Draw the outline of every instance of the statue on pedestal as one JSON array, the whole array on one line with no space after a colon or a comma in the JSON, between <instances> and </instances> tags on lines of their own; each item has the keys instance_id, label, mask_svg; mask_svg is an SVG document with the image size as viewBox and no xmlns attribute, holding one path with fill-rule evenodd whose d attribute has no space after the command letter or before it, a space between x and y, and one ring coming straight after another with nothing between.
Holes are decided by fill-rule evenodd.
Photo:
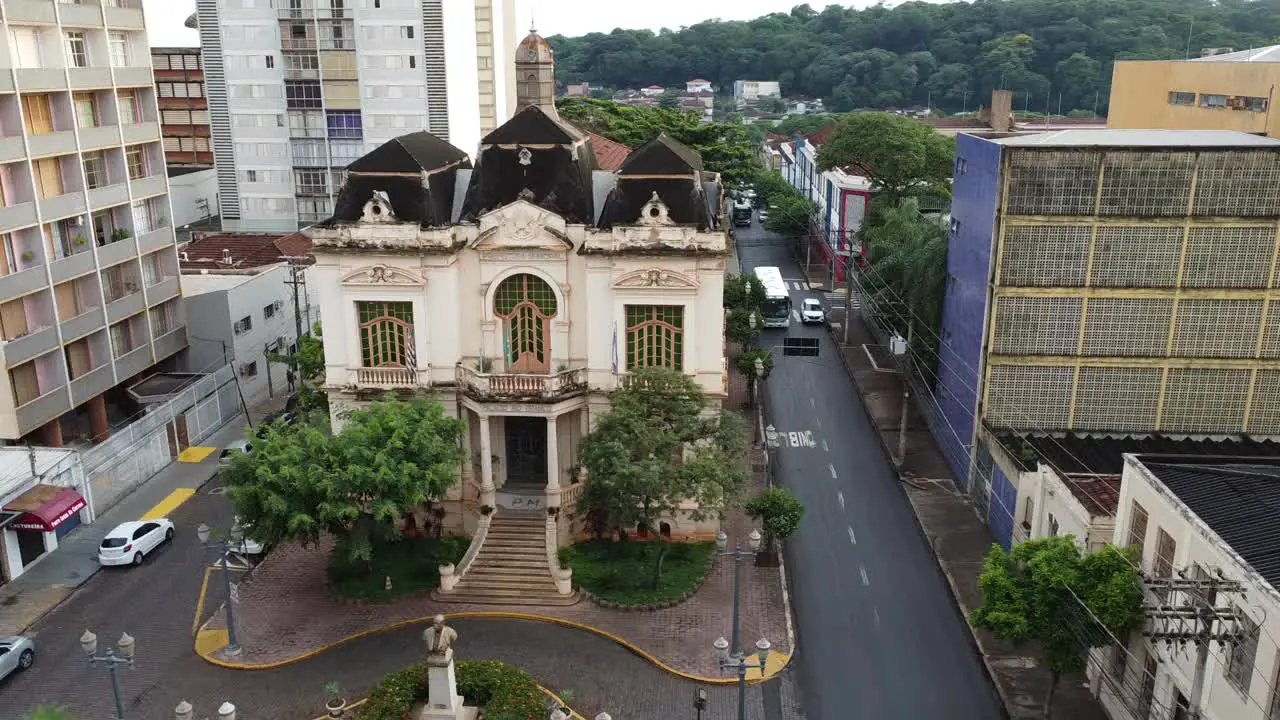
<instances>
[{"instance_id":1,"label":"statue on pedestal","mask_svg":"<svg viewBox=\"0 0 1280 720\"><path fill-rule=\"evenodd\" d=\"M444 615L436 615L433 619L433 624L423 632L422 638L428 655L427 661L431 665L448 665L452 660L452 646L456 641L458 636L456 631L444 624Z\"/></svg>"},{"instance_id":2,"label":"statue on pedestal","mask_svg":"<svg viewBox=\"0 0 1280 720\"><path fill-rule=\"evenodd\" d=\"M424 631L422 637L427 656L428 674L428 701L420 716L420 720L471 720L477 716L477 708L464 706L462 696L458 696L452 647L458 636L455 630L445 625L443 615L436 615L431 626Z\"/></svg>"}]
</instances>

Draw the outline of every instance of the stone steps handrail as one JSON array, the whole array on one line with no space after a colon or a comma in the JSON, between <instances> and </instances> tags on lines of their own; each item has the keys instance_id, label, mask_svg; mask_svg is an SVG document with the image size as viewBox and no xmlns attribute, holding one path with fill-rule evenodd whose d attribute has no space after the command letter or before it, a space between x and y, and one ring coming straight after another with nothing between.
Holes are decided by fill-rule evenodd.
<instances>
[{"instance_id":1,"label":"stone steps handrail","mask_svg":"<svg viewBox=\"0 0 1280 720\"><path fill-rule=\"evenodd\" d=\"M484 514L479 518L477 529L466 552L456 566L446 565L440 566L440 591L447 593L453 592L456 586L463 578L479 553L487 537L487 533L492 519L492 514Z\"/></svg>"}]
</instances>

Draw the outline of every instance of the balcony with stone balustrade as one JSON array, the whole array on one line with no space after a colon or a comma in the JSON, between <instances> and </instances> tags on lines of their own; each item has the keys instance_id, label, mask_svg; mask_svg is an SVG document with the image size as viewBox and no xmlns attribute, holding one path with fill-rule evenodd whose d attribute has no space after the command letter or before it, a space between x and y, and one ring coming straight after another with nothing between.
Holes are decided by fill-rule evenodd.
<instances>
[{"instance_id":1,"label":"balcony with stone balustrade","mask_svg":"<svg viewBox=\"0 0 1280 720\"><path fill-rule=\"evenodd\" d=\"M586 368L572 368L544 374L521 373L483 372L477 368L477 361L461 361L457 366L456 376L458 387L468 396L479 401L535 401L554 402L585 393L588 389Z\"/></svg>"}]
</instances>

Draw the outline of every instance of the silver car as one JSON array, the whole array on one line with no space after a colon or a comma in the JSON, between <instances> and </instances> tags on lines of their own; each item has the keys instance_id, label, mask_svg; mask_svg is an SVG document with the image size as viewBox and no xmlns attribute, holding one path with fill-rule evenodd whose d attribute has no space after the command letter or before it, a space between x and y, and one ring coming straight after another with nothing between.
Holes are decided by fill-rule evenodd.
<instances>
[{"instance_id":1,"label":"silver car","mask_svg":"<svg viewBox=\"0 0 1280 720\"><path fill-rule=\"evenodd\" d=\"M17 671L29 669L35 661L35 651L33 642L30 638L22 636L0 637L0 680Z\"/></svg>"}]
</instances>

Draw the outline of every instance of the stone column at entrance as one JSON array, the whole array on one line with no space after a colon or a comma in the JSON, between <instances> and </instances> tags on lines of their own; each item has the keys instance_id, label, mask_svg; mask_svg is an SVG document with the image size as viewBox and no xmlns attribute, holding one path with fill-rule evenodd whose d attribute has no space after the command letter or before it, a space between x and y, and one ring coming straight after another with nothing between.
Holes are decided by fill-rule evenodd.
<instances>
[{"instance_id":1,"label":"stone column at entrance","mask_svg":"<svg viewBox=\"0 0 1280 720\"><path fill-rule=\"evenodd\" d=\"M494 481L492 460L493 454L489 416L485 414L480 414L480 438L481 470L482 475L481 482L481 504L490 507L494 507L496 503L496 489Z\"/></svg>"},{"instance_id":2,"label":"stone column at entrance","mask_svg":"<svg viewBox=\"0 0 1280 720\"><path fill-rule=\"evenodd\" d=\"M43 426L42 429L44 440L44 444L49 447L60 448L64 446L62 431L59 418L55 418Z\"/></svg>"},{"instance_id":3,"label":"stone column at entrance","mask_svg":"<svg viewBox=\"0 0 1280 720\"><path fill-rule=\"evenodd\" d=\"M548 507L559 507L561 494L558 451L558 419L555 415L547 418L547 475L546 498Z\"/></svg>"},{"instance_id":4,"label":"stone column at entrance","mask_svg":"<svg viewBox=\"0 0 1280 720\"><path fill-rule=\"evenodd\" d=\"M100 395L88 401L87 406L90 425L92 442L96 444L103 442L109 437L109 424L104 395Z\"/></svg>"}]
</instances>

